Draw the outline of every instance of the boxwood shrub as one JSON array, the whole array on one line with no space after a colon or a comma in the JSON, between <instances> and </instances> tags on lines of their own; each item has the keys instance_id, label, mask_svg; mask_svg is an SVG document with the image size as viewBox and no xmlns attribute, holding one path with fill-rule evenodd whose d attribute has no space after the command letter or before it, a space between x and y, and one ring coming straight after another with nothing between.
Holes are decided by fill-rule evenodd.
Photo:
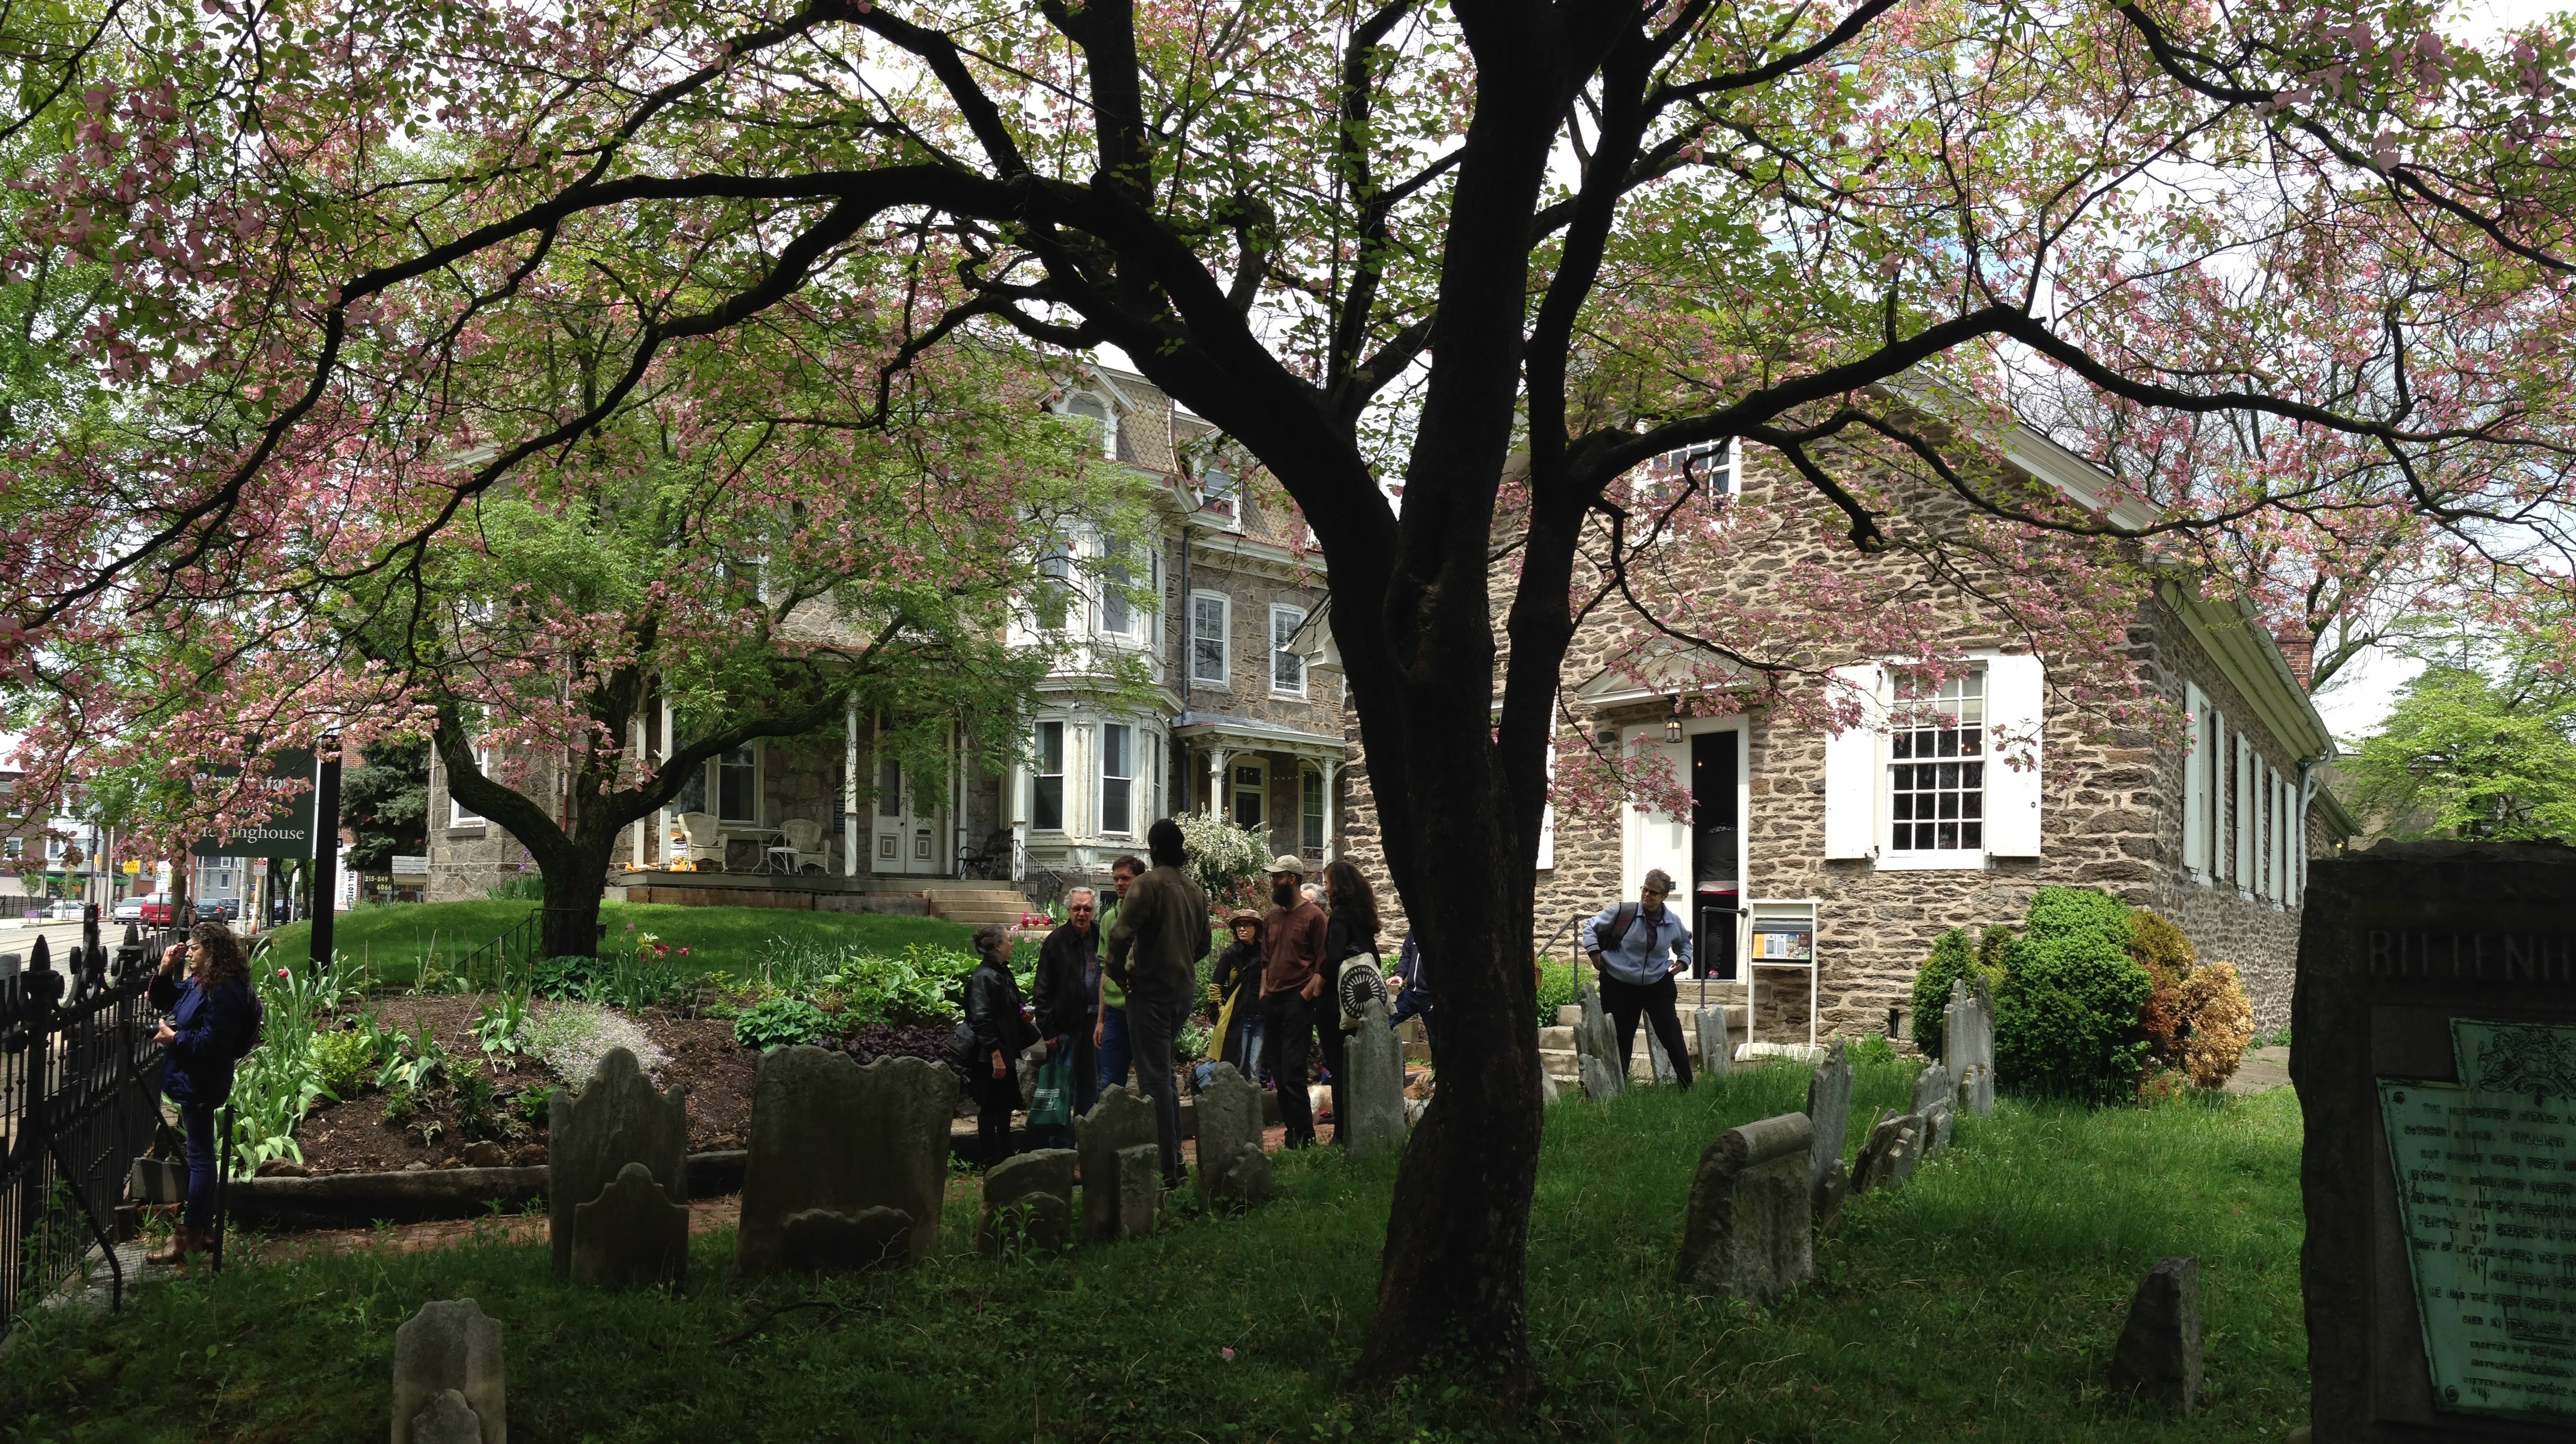
<instances>
[{"instance_id":1,"label":"boxwood shrub","mask_svg":"<svg viewBox=\"0 0 2576 1444\"><path fill-rule=\"evenodd\" d=\"M2022 936L2005 945L2006 973L1997 995L1996 1042L1998 1082L2017 1091L2103 1103L2133 1098L2149 1049L2140 1026L2140 1012L2152 986L2147 972L2128 954L2133 935L2127 906L2096 889L2047 887L2035 895Z\"/></svg>"}]
</instances>

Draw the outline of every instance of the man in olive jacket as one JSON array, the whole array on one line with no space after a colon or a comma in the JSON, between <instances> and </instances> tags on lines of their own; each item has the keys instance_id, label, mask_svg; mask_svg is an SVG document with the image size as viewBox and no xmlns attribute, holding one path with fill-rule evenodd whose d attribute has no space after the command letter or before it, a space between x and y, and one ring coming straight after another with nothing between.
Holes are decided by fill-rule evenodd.
<instances>
[{"instance_id":1,"label":"man in olive jacket","mask_svg":"<svg viewBox=\"0 0 2576 1444\"><path fill-rule=\"evenodd\" d=\"M1165 1186L1181 1186L1179 1101L1173 1066L1173 1042L1194 998L1197 963L1211 951L1209 911L1205 893L1183 871L1184 843L1177 824L1167 817L1152 824L1147 836L1152 867L1130 888L1110 932L1106 970L1127 992L1130 1035L1140 1089L1155 1102Z\"/></svg>"}]
</instances>

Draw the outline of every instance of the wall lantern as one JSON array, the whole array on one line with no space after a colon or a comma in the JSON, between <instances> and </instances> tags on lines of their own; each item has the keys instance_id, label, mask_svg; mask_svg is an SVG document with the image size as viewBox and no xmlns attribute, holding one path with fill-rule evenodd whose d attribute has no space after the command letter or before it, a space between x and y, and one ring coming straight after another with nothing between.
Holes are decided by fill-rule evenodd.
<instances>
[{"instance_id":1,"label":"wall lantern","mask_svg":"<svg viewBox=\"0 0 2576 1444\"><path fill-rule=\"evenodd\" d=\"M1683 728L1682 703L1678 694L1674 700L1673 710L1664 722L1664 741L1668 744L1679 744L1684 738Z\"/></svg>"}]
</instances>

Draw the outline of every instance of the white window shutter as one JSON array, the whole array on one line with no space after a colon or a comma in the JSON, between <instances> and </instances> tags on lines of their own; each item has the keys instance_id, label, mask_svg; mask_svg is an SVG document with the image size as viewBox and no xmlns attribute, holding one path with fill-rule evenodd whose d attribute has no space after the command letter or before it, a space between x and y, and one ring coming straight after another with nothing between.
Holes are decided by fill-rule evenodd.
<instances>
[{"instance_id":1,"label":"white window shutter","mask_svg":"<svg viewBox=\"0 0 2576 1444\"><path fill-rule=\"evenodd\" d=\"M1857 697L1867 712L1861 724L1827 737L1825 752L1825 859L1830 860L1874 859L1879 848L1878 801L1884 789L1877 725L1883 717L1884 667L1873 663L1833 668L1835 702Z\"/></svg>"},{"instance_id":2,"label":"white window shutter","mask_svg":"<svg viewBox=\"0 0 2576 1444\"><path fill-rule=\"evenodd\" d=\"M2209 755L2203 740L2208 730L2208 706L2206 697L2196 684L2186 684L2185 700L2187 739L2183 786L2182 850L2184 867L2195 880L2205 881L2210 863L2208 829L2208 795Z\"/></svg>"},{"instance_id":3,"label":"white window shutter","mask_svg":"<svg viewBox=\"0 0 2576 1444\"><path fill-rule=\"evenodd\" d=\"M1985 774L1985 851L2001 857L2035 857L2043 855L2040 750L2045 701L2045 668L2036 656L2014 655L1993 657L1986 665L1988 740ZM1999 735L2010 740L2011 747L1998 746L1994 739ZM2015 768L2007 758L2025 764Z\"/></svg>"},{"instance_id":4,"label":"white window shutter","mask_svg":"<svg viewBox=\"0 0 2576 1444\"><path fill-rule=\"evenodd\" d=\"M2272 851L2275 900L2286 904L2290 897L2289 877L2290 801L2287 781L2275 770L2270 777L2274 804L2273 846Z\"/></svg>"},{"instance_id":5,"label":"white window shutter","mask_svg":"<svg viewBox=\"0 0 2576 1444\"><path fill-rule=\"evenodd\" d=\"M1554 739L1551 735L1546 765L1546 773L1549 799L1543 808L1535 866L1537 870L1545 871L1553 868L1554 832L1555 822L1552 798L1555 767L1555 754Z\"/></svg>"},{"instance_id":6,"label":"white window shutter","mask_svg":"<svg viewBox=\"0 0 2576 1444\"><path fill-rule=\"evenodd\" d=\"M2235 864L2234 879L2240 891L2251 893L2256 879L2256 828L2259 815L2259 802L2254 786L2253 751L2240 729L2234 741L2234 775Z\"/></svg>"},{"instance_id":7,"label":"white window shutter","mask_svg":"<svg viewBox=\"0 0 2576 1444\"><path fill-rule=\"evenodd\" d=\"M2223 716L2212 709L2207 758L2204 769L2208 788L2209 841L2208 850L2210 875L2213 881L2223 881L2231 876L2228 846L2227 785L2227 762L2231 735Z\"/></svg>"}]
</instances>

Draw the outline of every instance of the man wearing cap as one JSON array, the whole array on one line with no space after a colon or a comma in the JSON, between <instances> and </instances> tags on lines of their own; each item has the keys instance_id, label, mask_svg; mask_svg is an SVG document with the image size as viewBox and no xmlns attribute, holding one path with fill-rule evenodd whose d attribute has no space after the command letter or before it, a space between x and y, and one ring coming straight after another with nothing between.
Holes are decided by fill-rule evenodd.
<instances>
[{"instance_id":1,"label":"man wearing cap","mask_svg":"<svg viewBox=\"0 0 2576 1444\"><path fill-rule=\"evenodd\" d=\"M1335 1000L1324 994L1331 980L1326 967L1328 920L1322 909L1300 891L1306 864L1293 854L1275 857L1270 869L1274 907L1264 916L1262 934L1264 957L1261 990L1266 1052L1270 1060L1289 1148L1311 1147L1316 1141L1312 1107L1307 1093L1309 1062L1321 1017L1326 1066L1334 1070L1338 1087L1341 1039ZM1339 1133L1342 1120L1337 1110L1336 1129Z\"/></svg>"}]
</instances>

